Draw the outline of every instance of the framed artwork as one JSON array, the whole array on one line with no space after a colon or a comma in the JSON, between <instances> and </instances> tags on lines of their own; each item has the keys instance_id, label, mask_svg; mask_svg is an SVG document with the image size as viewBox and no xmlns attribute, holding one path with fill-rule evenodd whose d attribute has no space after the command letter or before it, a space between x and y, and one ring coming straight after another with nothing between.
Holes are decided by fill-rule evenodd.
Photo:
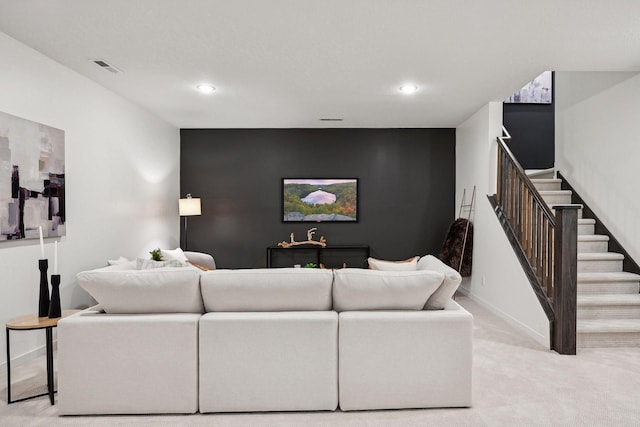
<instances>
[{"instance_id":1,"label":"framed artwork","mask_svg":"<svg viewBox=\"0 0 640 427\"><path fill-rule=\"evenodd\" d=\"M39 238L39 227L42 227L44 237L62 236L66 234L65 190L65 134L62 130L4 113L0 112L0 237L1 241Z\"/></svg>"},{"instance_id":2,"label":"framed artwork","mask_svg":"<svg viewBox=\"0 0 640 427\"><path fill-rule=\"evenodd\" d=\"M316 179L304 178L298 179L282 178L282 214L283 222L357 222L359 218L358 199L358 178L340 179Z\"/></svg>"},{"instance_id":3,"label":"framed artwork","mask_svg":"<svg viewBox=\"0 0 640 427\"><path fill-rule=\"evenodd\" d=\"M503 101L506 103L522 103L545 104L551 104L553 96L552 85L552 71L545 71L525 86L519 91L510 96L507 100Z\"/></svg>"}]
</instances>

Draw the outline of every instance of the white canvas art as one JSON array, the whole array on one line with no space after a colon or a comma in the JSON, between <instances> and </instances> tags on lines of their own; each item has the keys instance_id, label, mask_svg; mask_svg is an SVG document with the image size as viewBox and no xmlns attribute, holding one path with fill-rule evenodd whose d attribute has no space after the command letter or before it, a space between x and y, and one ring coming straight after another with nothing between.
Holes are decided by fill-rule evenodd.
<instances>
[{"instance_id":1,"label":"white canvas art","mask_svg":"<svg viewBox=\"0 0 640 427\"><path fill-rule=\"evenodd\" d=\"M66 235L65 186L65 135L63 130L58 129L8 114L0 112L0 241L39 238L39 227L42 227L44 237L61 236Z\"/></svg>"},{"instance_id":2,"label":"white canvas art","mask_svg":"<svg viewBox=\"0 0 640 427\"><path fill-rule=\"evenodd\" d=\"M548 104L552 103L552 71L545 71L525 86L519 91L510 96L508 99L503 102L507 103L525 103Z\"/></svg>"}]
</instances>

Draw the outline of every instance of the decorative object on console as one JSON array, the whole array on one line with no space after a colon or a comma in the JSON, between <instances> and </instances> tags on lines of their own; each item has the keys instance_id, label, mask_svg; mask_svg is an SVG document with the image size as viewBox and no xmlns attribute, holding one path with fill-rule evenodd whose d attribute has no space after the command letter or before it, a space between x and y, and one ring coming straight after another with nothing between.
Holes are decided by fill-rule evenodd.
<instances>
[{"instance_id":1,"label":"decorative object on console","mask_svg":"<svg viewBox=\"0 0 640 427\"><path fill-rule=\"evenodd\" d=\"M314 227L307 230L307 241L296 242L295 239L294 233L291 233L290 238L290 242L285 241L278 243L278 247L279 246L283 248L287 248L295 246L306 245L310 244L311 245L317 245L325 248L327 244L324 236L321 236L319 241L313 240L313 236L318 229Z\"/></svg>"},{"instance_id":2,"label":"decorative object on console","mask_svg":"<svg viewBox=\"0 0 640 427\"><path fill-rule=\"evenodd\" d=\"M358 179L282 179L282 214L283 222L358 222Z\"/></svg>"},{"instance_id":3,"label":"decorative object on console","mask_svg":"<svg viewBox=\"0 0 640 427\"><path fill-rule=\"evenodd\" d=\"M193 198L191 194L187 194L185 198L179 199L179 215L184 217L184 248L187 249L187 216L197 216L201 215L201 202L200 198Z\"/></svg>"},{"instance_id":4,"label":"decorative object on console","mask_svg":"<svg viewBox=\"0 0 640 427\"><path fill-rule=\"evenodd\" d=\"M49 292L47 272L48 268L48 259L40 259L39 262L40 277L39 298L39 304L38 317L47 317L49 312L49 306L50 302L49 297Z\"/></svg>"},{"instance_id":5,"label":"decorative object on console","mask_svg":"<svg viewBox=\"0 0 640 427\"><path fill-rule=\"evenodd\" d=\"M308 263L303 267L306 268L316 268L318 267L317 264L313 263Z\"/></svg>"},{"instance_id":6,"label":"decorative object on console","mask_svg":"<svg viewBox=\"0 0 640 427\"><path fill-rule=\"evenodd\" d=\"M62 130L4 113L0 113L0 128L2 132L0 139L0 161L4 166L0 173L0 181L6 184L9 197L3 198L3 205L0 211L0 223L5 224L2 229L0 241L38 238L38 225L44 225L46 237L66 235L65 224L66 220L65 197L65 134Z\"/></svg>"},{"instance_id":7,"label":"decorative object on console","mask_svg":"<svg viewBox=\"0 0 640 427\"><path fill-rule=\"evenodd\" d=\"M376 259L369 256L368 260L369 268L373 270L398 271L415 271L419 257L415 256L406 260L396 261L392 261Z\"/></svg>"}]
</instances>

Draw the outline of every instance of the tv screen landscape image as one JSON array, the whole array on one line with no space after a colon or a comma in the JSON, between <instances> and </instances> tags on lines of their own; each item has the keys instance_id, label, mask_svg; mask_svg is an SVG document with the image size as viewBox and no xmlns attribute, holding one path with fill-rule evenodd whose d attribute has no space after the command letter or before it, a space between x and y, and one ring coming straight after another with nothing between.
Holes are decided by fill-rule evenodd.
<instances>
[{"instance_id":1,"label":"tv screen landscape image","mask_svg":"<svg viewBox=\"0 0 640 427\"><path fill-rule=\"evenodd\" d=\"M358 222L358 179L283 179L282 183L283 193L283 222Z\"/></svg>"}]
</instances>

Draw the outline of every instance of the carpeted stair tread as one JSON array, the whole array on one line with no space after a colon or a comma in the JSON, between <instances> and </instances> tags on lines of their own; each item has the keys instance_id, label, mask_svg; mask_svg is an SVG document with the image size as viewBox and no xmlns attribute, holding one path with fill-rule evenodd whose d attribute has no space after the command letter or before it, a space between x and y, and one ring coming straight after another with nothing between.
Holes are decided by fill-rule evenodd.
<instances>
[{"instance_id":1,"label":"carpeted stair tread","mask_svg":"<svg viewBox=\"0 0 640 427\"><path fill-rule=\"evenodd\" d=\"M596 333L640 333L640 319L590 319L586 320L577 320L577 334Z\"/></svg>"},{"instance_id":2,"label":"carpeted stair tread","mask_svg":"<svg viewBox=\"0 0 640 427\"><path fill-rule=\"evenodd\" d=\"M552 196L557 196L566 195L571 196L572 192L573 191L567 190L541 190L543 191L538 191L543 198L545 195Z\"/></svg>"},{"instance_id":3,"label":"carpeted stair tread","mask_svg":"<svg viewBox=\"0 0 640 427\"><path fill-rule=\"evenodd\" d=\"M604 294L600 295L577 295L577 303L578 307L595 306L629 306L640 305L640 294Z\"/></svg>"},{"instance_id":4,"label":"carpeted stair tread","mask_svg":"<svg viewBox=\"0 0 640 427\"><path fill-rule=\"evenodd\" d=\"M579 218L578 220L578 224L581 225L595 225L596 222L595 219L587 218Z\"/></svg>"},{"instance_id":5,"label":"carpeted stair tread","mask_svg":"<svg viewBox=\"0 0 640 427\"><path fill-rule=\"evenodd\" d=\"M544 184L549 184L562 183L562 180L557 178L535 178L530 180L535 184L539 183Z\"/></svg>"},{"instance_id":6,"label":"carpeted stair tread","mask_svg":"<svg viewBox=\"0 0 640 427\"><path fill-rule=\"evenodd\" d=\"M577 253L577 261L615 261L624 259L624 255L618 253L612 252L604 252L600 253Z\"/></svg>"},{"instance_id":7,"label":"carpeted stair tread","mask_svg":"<svg viewBox=\"0 0 640 427\"><path fill-rule=\"evenodd\" d=\"M578 241L587 242L597 242L610 241L609 237L610 236L593 234L594 235L578 235Z\"/></svg>"},{"instance_id":8,"label":"carpeted stair tread","mask_svg":"<svg viewBox=\"0 0 640 427\"><path fill-rule=\"evenodd\" d=\"M577 279L578 283L583 282L583 283L590 282L604 282L608 281L617 282L624 282L622 281L635 282L640 281L640 275L628 272L578 272Z\"/></svg>"}]
</instances>

